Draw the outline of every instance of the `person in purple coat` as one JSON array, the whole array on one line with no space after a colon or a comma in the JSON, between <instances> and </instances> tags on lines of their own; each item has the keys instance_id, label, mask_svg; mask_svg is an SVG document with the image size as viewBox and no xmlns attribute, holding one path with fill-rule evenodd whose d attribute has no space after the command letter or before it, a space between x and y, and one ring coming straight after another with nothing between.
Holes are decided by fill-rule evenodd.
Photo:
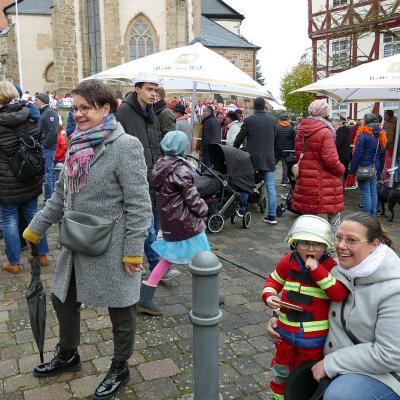
<instances>
[{"instance_id":1,"label":"person in purple coat","mask_svg":"<svg viewBox=\"0 0 400 400\"><path fill-rule=\"evenodd\" d=\"M205 232L205 225L203 218L207 215L208 209L207 205L201 197L194 184L194 166L182 157L188 144L188 137L183 131L171 131L166 134L161 143L165 156L159 159L152 170L152 183L155 188L157 210L164 239L153 242L152 247L160 257L160 261L152 271L147 281L142 281L140 300L137 304L137 310L152 315L162 315L161 309L158 304L153 301L153 297L158 284L172 264L188 264L197 253L203 250L211 250Z\"/></svg>"}]
</instances>

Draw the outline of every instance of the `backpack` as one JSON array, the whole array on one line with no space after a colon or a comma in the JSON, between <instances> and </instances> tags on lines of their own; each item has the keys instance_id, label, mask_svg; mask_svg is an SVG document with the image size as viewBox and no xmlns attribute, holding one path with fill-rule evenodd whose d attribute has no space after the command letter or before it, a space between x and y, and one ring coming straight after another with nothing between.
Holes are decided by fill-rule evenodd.
<instances>
[{"instance_id":1,"label":"backpack","mask_svg":"<svg viewBox=\"0 0 400 400\"><path fill-rule=\"evenodd\" d=\"M0 148L0 152L6 156L8 164L13 174L18 181L23 183L30 180L35 177L43 176L45 171L42 147L38 141L27 133L20 136L14 132L11 133L18 137L18 147L14 154L8 155L2 150Z\"/></svg>"}]
</instances>

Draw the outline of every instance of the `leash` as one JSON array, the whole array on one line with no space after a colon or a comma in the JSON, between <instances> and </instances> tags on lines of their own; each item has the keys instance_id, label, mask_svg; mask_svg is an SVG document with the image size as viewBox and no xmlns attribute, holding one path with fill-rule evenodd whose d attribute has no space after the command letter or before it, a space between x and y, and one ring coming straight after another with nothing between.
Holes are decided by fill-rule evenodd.
<instances>
[{"instance_id":1,"label":"leash","mask_svg":"<svg viewBox=\"0 0 400 400\"><path fill-rule=\"evenodd\" d=\"M245 267L236 263L233 262L219 255L214 251L214 253L219 259L224 261L236 267L254 275L265 280L266 278L266 277Z\"/></svg>"}]
</instances>

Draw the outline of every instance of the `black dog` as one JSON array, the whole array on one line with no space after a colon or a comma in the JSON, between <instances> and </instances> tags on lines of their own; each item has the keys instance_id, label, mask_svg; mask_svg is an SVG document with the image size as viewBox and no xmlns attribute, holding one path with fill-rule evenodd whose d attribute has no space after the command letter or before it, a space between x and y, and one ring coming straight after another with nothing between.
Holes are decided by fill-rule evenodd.
<instances>
[{"instance_id":1,"label":"black dog","mask_svg":"<svg viewBox=\"0 0 400 400\"><path fill-rule=\"evenodd\" d=\"M392 188L389 194L387 202L388 202L388 208L391 214L390 218L389 219L390 222L394 222L393 221L395 215L394 211L394 207L397 203L400 204L400 189L396 188Z\"/></svg>"},{"instance_id":2,"label":"black dog","mask_svg":"<svg viewBox=\"0 0 400 400\"><path fill-rule=\"evenodd\" d=\"M382 183L378 183L377 185L377 189L378 201L380 201L382 205L382 209L381 214L382 216L385 215L385 203L387 203L390 194L393 189L386 186Z\"/></svg>"}]
</instances>

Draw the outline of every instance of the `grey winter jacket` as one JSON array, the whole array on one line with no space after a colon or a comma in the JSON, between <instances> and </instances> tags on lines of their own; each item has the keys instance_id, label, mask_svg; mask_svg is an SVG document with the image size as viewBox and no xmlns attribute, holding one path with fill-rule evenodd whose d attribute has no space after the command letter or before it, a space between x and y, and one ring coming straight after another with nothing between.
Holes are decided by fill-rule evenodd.
<instances>
[{"instance_id":1,"label":"grey winter jacket","mask_svg":"<svg viewBox=\"0 0 400 400\"><path fill-rule=\"evenodd\" d=\"M400 376L400 260L394 251L387 247L385 255L381 262L382 267L370 276L348 280L342 273L335 268L332 273L349 288L350 294L344 308L344 316L347 328L358 338L361 344L354 345L343 330L340 317L342 302L331 302L329 316L330 327L324 350L325 354L324 365L327 375L332 378L339 374L356 373L367 375L379 380L400 395L400 383L389 373L395 371Z\"/></svg>"},{"instance_id":2,"label":"grey winter jacket","mask_svg":"<svg viewBox=\"0 0 400 400\"><path fill-rule=\"evenodd\" d=\"M122 127L119 123L113 133L100 145L94 148L95 153L86 183L80 193L67 193L67 208L73 210L113 219L124 209L124 217L114 225L111 242L106 252L102 256L93 257L76 254L62 247L57 263L53 281L53 292L63 303L65 301L73 266L75 271L77 294L77 301L94 306L120 308L135 304L139 300L140 282L140 273L136 273L133 277L129 277L125 271L123 263L123 256L142 256L144 243L151 220L151 205L146 177L146 167L143 155L143 148L137 139L125 133ZM60 222L64 213L64 170L57 183L55 192L44 208L34 217L28 228L41 237L51 225Z\"/></svg>"}]
</instances>

